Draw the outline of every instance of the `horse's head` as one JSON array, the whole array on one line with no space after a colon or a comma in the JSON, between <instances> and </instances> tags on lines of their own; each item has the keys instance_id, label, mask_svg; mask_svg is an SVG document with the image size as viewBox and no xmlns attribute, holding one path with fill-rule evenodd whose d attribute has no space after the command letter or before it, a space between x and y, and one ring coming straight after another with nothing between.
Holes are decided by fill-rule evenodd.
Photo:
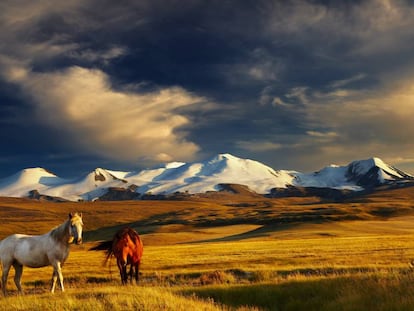
<instances>
[{"instance_id":1,"label":"horse's head","mask_svg":"<svg viewBox=\"0 0 414 311\"><path fill-rule=\"evenodd\" d=\"M70 213L69 216L70 228L69 226L70 234L69 243L75 242L78 245L82 243L82 232L83 228L82 213Z\"/></svg>"}]
</instances>

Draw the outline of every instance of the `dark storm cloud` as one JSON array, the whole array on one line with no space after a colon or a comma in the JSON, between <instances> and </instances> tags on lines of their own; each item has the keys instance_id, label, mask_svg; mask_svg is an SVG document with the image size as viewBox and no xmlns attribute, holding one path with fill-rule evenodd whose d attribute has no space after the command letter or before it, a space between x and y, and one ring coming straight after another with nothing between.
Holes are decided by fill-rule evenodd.
<instances>
[{"instance_id":1,"label":"dark storm cloud","mask_svg":"<svg viewBox=\"0 0 414 311\"><path fill-rule=\"evenodd\" d=\"M263 161L277 168L317 169L333 161L345 161L376 155L396 164L411 161L412 148L407 134L413 130L410 112L414 105L412 39L414 9L409 1L193 1L79 1L55 2L47 1L3 1L0 5L0 78L2 140L7 141L0 155L7 166L11 157L33 159L33 163L53 163L57 169L72 159L77 163L93 161L112 167L133 167L171 160L193 160L220 152L226 152ZM4 130L13 132L11 136L4 135Z\"/></svg>"}]
</instances>

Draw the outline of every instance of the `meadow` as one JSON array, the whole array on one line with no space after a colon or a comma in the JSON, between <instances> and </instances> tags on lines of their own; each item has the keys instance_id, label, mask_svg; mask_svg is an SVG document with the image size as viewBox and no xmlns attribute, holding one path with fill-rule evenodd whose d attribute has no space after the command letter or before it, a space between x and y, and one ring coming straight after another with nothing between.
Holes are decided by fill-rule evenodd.
<instances>
[{"instance_id":1,"label":"meadow","mask_svg":"<svg viewBox=\"0 0 414 311\"><path fill-rule=\"evenodd\" d=\"M42 234L63 222L70 211L82 211L85 223L84 244L72 246L70 256L63 269L66 292L48 293L52 268L31 269L25 268L22 281L25 295L18 295L13 282L13 269L9 277L7 297L0 297L0 310L409 310L414 310L414 269L411 263L414 258L414 187L384 191L339 202L329 202L316 197L268 199L255 196L225 194L182 201L148 201L56 203L9 198L0 198L0 240L12 233ZM145 246L139 285L121 286L115 260L103 267L104 253L88 251L97 241L110 239L116 230L125 225L133 226L141 235Z\"/></svg>"}]
</instances>

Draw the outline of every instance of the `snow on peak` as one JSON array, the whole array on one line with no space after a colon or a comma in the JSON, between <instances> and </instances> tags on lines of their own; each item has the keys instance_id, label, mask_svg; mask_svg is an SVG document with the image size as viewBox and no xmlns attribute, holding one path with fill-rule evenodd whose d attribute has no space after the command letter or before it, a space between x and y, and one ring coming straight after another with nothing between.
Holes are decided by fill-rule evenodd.
<instances>
[{"instance_id":1,"label":"snow on peak","mask_svg":"<svg viewBox=\"0 0 414 311\"><path fill-rule=\"evenodd\" d=\"M374 157L373 158L369 158L364 160L360 160L354 161L349 164L349 167L352 173L356 174L361 175L365 174L374 167L381 167L381 166L385 167L385 164L381 159Z\"/></svg>"},{"instance_id":2,"label":"snow on peak","mask_svg":"<svg viewBox=\"0 0 414 311\"><path fill-rule=\"evenodd\" d=\"M241 158L239 158L228 153L221 153L223 154L219 154L212 158L213 161L213 159L222 160L241 160Z\"/></svg>"},{"instance_id":3,"label":"snow on peak","mask_svg":"<svg viewBox=\"0 0 414 311\"><path fill-rule=\"evenodd\" d=\"M166 163L165 166L166 169L172 169L177 168L181 166L187 164L184 162L169 162L171 163Z\"/></svg>"},{"instance_id":4,"label":"snow on peak","mask_svg":"<svg viewBox=\"0 0 414 311\"><path fill-rule=\"evenodd\" d=\"M373 157L368 159L356 161L354 161L348 165L348 171L349 175L357 176L361 176L369 174L369 173L374 174L371 178L377 178L378 182L382 183L388 180L402 179L406 178L410 179L414 176L409 175L394 167L387 164L379 158Z\"/></svg>"},{"instance_id":5,"label":"snow on peak","mask_svg":"<svg viewBox=\"0 0 414 311\"><path fill-rule=\"evenodd\" d=\"M55 176L56 178L56 175L45 169L41 167L35 167L33 168L27 168L20 171L21 176L22 175L31 176Z\"/></svg>"},{"instance_id":6,"label":"snow on peak","mask_svg":"<svg viewBox=\"0 0 414 311\"><path fill-rule=\"evenodd\" d=\"M46 182L59 177L56 176L56 175L50 172L43 168L39 167L34 167L36 168L28 168L24 169L17 173L9 177L9 182L13 181L13 182L21 184L29 184Z\"/></svg>"},{"instance_id":7,"label":"snow on peak","mask_svg":"<svg viewBox=\"0 0 414 311\"><path fill-rule=\"evenodd\" d=\"M272 187L284 187L292 181L293 177L286 172L276 172L271 168L259 162L251 160L239 158L227 153L225 154L219 154L205 161L184 164L176 167L168 168L160 168L145 170L134 176L131 176L128 180L139 186L137 192L144 193L149 191L152 193L172 193L177 191L195 193L217 190L218 183L235 183L247 185L251 190L261 193L268 193Z\"/></svg>"},{"instance_id":8,"label":"snow on peak","mask_svg":"<svg viewBox=\"0 0 414 311\"><path fill-rule=\"evenodd\" d=\"M101 168L97 168L90 174L95 180L96 181L106 181L106 180L108 176L112 176L112 174L111 174L105 170Z\"/></svg>"},{"instance_id":9,"label":"snow on peak","mask_svg":"<svg viewBox=\"0 0 414 311\"><path fill-rule=\"evenodd\" d=\"M252 176L256 176L265 172L270 172L274 173L273 169L259 162L252 160L239 158L230 154L226 153L224 154L220 154L204 162L200 163L202 165L202 169L199 175L210 176L220 174L224 175L223 177L232 179L236 180L244 175Z\"/></svg>"},{"instance_id":10,"label":"snow on peak","mask_svg":"<svg viewBox=\"0 0 414 311\"><path fill-rule=\"evenodd\" d=\"M58 177L54 174L41 167L36 167L34 168L27 168L20 171L19 172L0 181L0 195L4 196L19 197L23 196L27 196L30 190L41 190L58 185L67 181Z\"/></svg>"},{"instance_id":11,"label":"snow on peak","mask_svg":"<svg viewBox=\"0 0 414 311\"><path fill-rule=\"evenodd\" d=\"M106 183L114 180L118 180L122 178L118 177L118 176L125 174L125 172L118 172L114 171L114 172L101 168L97 168L88 174L87 174L83 181L83 182L92 183Z\"/></svg>"},{"instance_id":12,"label":"snow on peak","mask_svg":"<svg viewBox=\"0 0 414 311\"><path fill-rule=\"evenodd\" d=\"M31 190L36 190L42 194L63 198L74 201L81 200L95 200L107 192L110 187L128 188L132 186L140 193L166 194L177 192L202 193L208 191L218 190L219 184L242 184L261 194L269 193L273 188L283 188L288 186L315 187L323 187L358 190L383 183L403 180L414 180L414 177L399 170L385 163L380 159L375 157L363 160L354 161L345 166L330 165L314 173L302 173L294 171L276 170L260 162L254 160L239 158L228 153L223 153L214 156L204 161L191 163L175 162L167 163L151 169L147 169L136 172L115 171L98 168L80 178L72 180L62 179L42 168L31 168L25 169L9 177L0 180L0 196L26 197Z\"/></svg>"},{"instance_id":13,"label":"snow on peak","mask_svg":"<svg viewBox=\"0 0 414 311\"><path fill-rule=\"evenodd\" d=\"M330 165L318 171L313 173L303 173L297 172L294 182L294 185L298 186L307 187L323 187L330 188L347 189L360 190L360 188L354 184L348 182L346 175L347 167L334 165Z\"/></svg>"}]
</instances>

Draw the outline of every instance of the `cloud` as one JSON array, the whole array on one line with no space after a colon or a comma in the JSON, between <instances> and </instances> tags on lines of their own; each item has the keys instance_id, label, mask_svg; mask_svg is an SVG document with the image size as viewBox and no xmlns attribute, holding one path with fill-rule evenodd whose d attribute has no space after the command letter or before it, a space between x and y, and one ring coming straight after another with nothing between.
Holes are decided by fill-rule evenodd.
<instances>
[{"instance_id":1,"label":"cloud","mask_svg":"<svg viewBox=\"0 0 414 311\"><path fill-rule=\"evenodd\" d=\"M382 47L388 49L393 49L394 45L388 46L384 43L400 42L402 36L406 36L411 33L410 29L414 22L411 18L414 8L409 1L372 0L362 1L335 1L327 4L322 1L315 1L297 0L299 1L271 2L267 6L265 26L268 35L288 35L283 39L290 40L305 39L307 43L315 39L319 42L324 40L328 48L333 44L345 40L349 42L355 40L361 45L358 51L375 52L374 47Z\"/></svg>"},{"instance_id":2,"label":"cloud","mask_svg":"<svg viewBox=\"0 0 414 311\"><path fill-rule=\"evenodd\" d=\"M281 148L282 146L281 144L273 143L269 141L236 141L236 146L240 149L246 150L252 152L260 153L261 152L276 150Z\"/></svg>"},{"instance_id":3,"label":"cloud","mask_svg":"<svg viewBox=\"0 0 414 311\"><path fill-rule=\"evenodd\" d=\"M127 49L123 47L117 46L113 46L103 51L101 50L84 49L78 50L74 50L67 53L69 57L74 59L79 60L90 63L101 62L107 64L112 60L121 57L127 53Z\"/></svg>"},{"instance_id":4,"label":"cloud","mask_svg":"<svg viewBox=\"0 0 414 311\"><path fill-rule=\"evenodd\" d=\"M30 104L35 115L30 117L33 124L40 123L61 136L62 144L68 143L72 144L72 150L122 162L150 164L177 159L184 161L193 160L200 149L198 145L189 139L189 131L193 125L191 119L182 113L183 109L202 111L217 105L179 86L157 86L154 82L150 91L131 86L146 81L133 81L125 86L118 82L116 88L110 83L114 78L98 67L102 65L107 65L131 52L128 46L116 43L120 33L126 34L132 28L138 36L142 21L151 10L150 1L137 4L130 2L123 6L109 4L111 8L100 14L87 8L92 5L81 1L73 1L51 5L47 0L34 3L30 1L17 4L11 1L2 2L0 13L0 39L4 43L0 48L0 78L19 87L26 102ZM111 43L102 36L113 38ZM96 44L100 37L105 39ZM28 120L21 116L20 120Z\"/></svg>"},{"instance_id":5,"label":"cloud","mask_svg":"<svg viewBox=\"0 0 414 311\"><path fill-rule=\"evenodd\" d=\"M310 136L320 138L333 138L338 136L339 135L335 132L329 131L331 132L327 132L311 131L307 131L306 133Z\"/></svg>"},{"instance_id":6,"label":"cloud","mask_svg":"<svg viewBox=\"0 0 414 311\"><path fill-rule=\"evenodd\" d=\"M358 74L349 78L341 80L334 81L329 85L334 89L344 87L352 83L357 82L365 78L366 76L366 74L365 74L359 73L361 74Z\"/></svg>"},{"instance_id":7,"label":"cloud","mask_svg":"<svg viewBox=\"0 0 414 311\"><path fill-rule=\"evenodd\" d=\"M36 112L36 117L54 129L71 136L71 141L78 143L78 148L103 157L117 160L134 162L144 157L153 161L178 159L189 160L193 159L199 148L196 144L186 139L187 134L182 128L191 126L190 120L176 112L176 109L203 103L205 99L190 93L179 87L163 88L149 93L127 92L112 89L107 75L100 70L77 67L72 67L65 70L44 73L28 72L21 68L10 69L14 81L20 85L25 94L31 98Z\"/></svg>"},{"instance_id":8,"label":"cloud","mask_svg":"<svg viewBox=\"0 0 414 311\"><path fill-rule=\"evenodd\" d=\"M36 112L34 120L60 135L63 143L92 154L125 161L190 160L200 153L227 148L272 156L305 165L330 162L332 158L347 159L368 155L391 155L397 149L402 158L411 158L410 133L413 129L411 117L414 73L412 29L414 29L413 6L407 1L310 1L303 0L281 1L212 1L207 5L202 1L177 2L149 1L69 1L50 4L50 0L30 1L5 1L0 2L0 76L3 82L19 87L18 101L22 114L28 106ZM94 10L98 5L106 10Z\"/></svg>"},{"instance_id":9,"label":"cloud","mask_svg":"<svg viewBox=\"0 0 414 311\"><path fill-rule=\"evenodd\" d=\"M318 155L313 161L333 161L329 159L347 161L358 158L378 156L393 163L400 163L409 162L414 152L411 134L414 130L414 116L412 112L414 108L414 72L411 78L407 77L380 89L375 89L368 92L364 90L345 92L339 92L335 89L324 92L307 88L306 97L301 91L296 99L303 99L301 107L301 118L297 126L306 129L302 133L298 132L291 142L286 142L280 147L281 152L288 150L298 154ZM282 107L293 113L299 108L294 105ZM287 94L297 94L294 90ZM312 161L312 155L307 160ZM395 154L400 157L396 160Z\"/></svg>"}]
</instances>

